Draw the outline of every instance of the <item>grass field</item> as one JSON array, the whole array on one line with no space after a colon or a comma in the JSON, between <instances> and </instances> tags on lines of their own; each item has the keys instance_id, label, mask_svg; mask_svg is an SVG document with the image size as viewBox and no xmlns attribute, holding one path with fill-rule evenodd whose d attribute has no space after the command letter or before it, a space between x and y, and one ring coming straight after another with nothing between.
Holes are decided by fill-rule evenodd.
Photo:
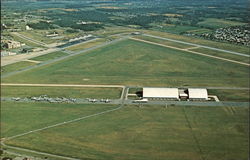
<instances>
[{"instance_id":1,"label":"grass field","mask_svg":"<svg viewBox=\"0 0 250 160\"><path fill-rule=\"evenodd\" d=\"M250 54L249 49L249 48L245 46L241 46L227 43L219 42L218 42L207 40L185 36L173 34L164 32L154 31L147 30L143 30L144 33L146 33L162 37L175 39L177 40L181 40L181 41L194 43L217 48L222 49L229 50L246 54Z\"/></svg>"},{"instance_id":2,"label":"grass field","mask_svg":"<svg viewBox=\"0 0 250 160\"><path fill-rule=\"evenodd\" d=\"M63 52L59 52L61 51L58 52L54 52L47 54L32 58L31 59L31 60L40 61L45 61L49 60L54 59L68 55L67 53Z\"/></svg>"},{"instance_id":3,"label":"grass field","mask_svg":"<svg viewBox=\"0 0 250 160\"><path fill-rule=\"evenodd\" d=\"M115 99L120 98L120 97L122 90L121 88L93 88L73 87L32 87L12 86L1 86L1 96L4 97L30 97L34 96L47 95L50 97L60 97L81 98L108 98Z\"/></svg>"},{"instance_id":4,"label":"grass field","mask_svg":"<svg viewBox=\"0 0 250 160\"><path fill-rule=\"evenodd\" d=\"M194 47L193 45L181 44L182 43L173 42L169 41L156 38L145 36L134 36L134 38L135 38L148 41L161 44L165 45L170 46L176 47L181 49L185 49L189 48Z\"/></svg>"},{"instance_id":5,"label":"grass field","mask_svg":"<svg viewBox=\"0 0 250 160\"><path fill-rule=\"evenodd\" d=\"M95 34L102 36L108 36L118 34L130 33L132 32L139 31L136 29L125 27L121 27L113 26L111 27L106 27L105 29L98 31L94 31Z\"/></svg>"},{"instance_id":6,"label":"grass field","mask_svg":"<svg viewBox=\"0 0 250 160\"><path fill-rule=\"evenodd\" d=\"M117 111L83 120L78 122L53 128L14 139L6 142L8 144L66 156L71 156L83 159L96 159L105 160L116 159L137 160L141 159L148 160L157 159L162 160L166 159L177 160L197 160L201 159L212 160L247 159L248 155L248 116L249 111L247 107L241 107L237 108L227 107L170 107L166 109L163 107L156 107L152 106L139 108L134 106L130 106L121 109ZM93 108L87 106L82 109L88 109ZM18 107L19 110L25 110L21 107ZM35 110L27 111L28 112L32 112ZM54 110L60 107L55 107ZM62 110L59 110L60 115ZM48 113L53 114L53 112Z\"/></svg>"},{"instance_id":7,"label":"grass field","mask_svg":"<svg viewBox=\"0 0 250 160\"><path fill-rule=\"evenodd\" d=\"M186 52L145 43L131 40L126 40L82 54L58 62L8 77L2 79L2 82L8 83L12 82L19 83L57 83L80 84L120 84L146 86L171 86L175 87L180 86L219 86L248 87L249 81L249 69L248 67L223 61L192 54ZM88 81L84 81L84 79L89 79Z\"/></svg>"},{"instance_id":8,"label":"grass field","mask_svg":"<svg viewBox=\"0 0 250 160\"><path fill-rule=\"evenodd\" d=\"M194 49L191 47L195 47L194 45L180 44L182 43L172 42L167 40L157 39L159 38L154 38L146 36L134 36L134 38L143 40L156 43L165 45L167 46L174 47L182 49L187 49L191 51L195 51L197 52L215 56L237 61L247 63L249 64L250 63L250 59L249 58L237 55L234 55L226 52L213 50L212 49L202 48L203 47L195 48ZM190 47L191 49L189 49Z\"/></svg>"},{"instance_id":9,"label":"grass field","mask_svg":"<svg viewBox=\"0 0 250 160\"><path fill-rule=\"evenodd\" d=\"M234 26L244 25L245 23L235 21L231 21L222 19L212 18L208 18L203 21L198 23L198 25L205 27L212 28L221 28L225 27Z\"/></svg>"},{"instance_id":10,"label":"grass field","mask_svg":"<svg viewBox=\"0 0 250 160\"><path fill-rule=\"evenodd\" d=\"M90 48L103 43L106 42L106 39L100 39L93 41L77 45L75 45L71 47L66 48L67 50L74 51L79 51L85 49Z\"/></svg>"},{"instance_id":11,"label":"grass field","mask_svg":"<svg viewBox=\"0 0 250 160\"><path fill-rule=\"evenodd\" d=\"M249 64L250 62L250 58L241 56L235 55L228 53L220 51L210 50L212 49L200 48L194 48L196 49L191 49L191 51L195 51L201 53L207 54L220 57L229 59L241 62L244 62Z\"/></svg>"},{"instance_id":12,"label":"grass field","mask_svg":"<svg viewBox=\"0 0 250 160\"><path fill-rule=\"evenodd\" d=\"M36 65L36 63L25 61L22 61L18 62L11 64L1 67L2 72L0 73L4 74L9 73L11 72L20 70L25 68L28 67L35 65Z\"/></svg>"},{"instance_id":13,"label":"grass field","mask_svg":"<svg viewBox=\"0 0 250 160\"><path fill-rule=\"evenodd\" d=\"M219 99L221 101L234 101L249 102L250 98L249 96L250 92L249 90L220 90L212 89L207 92L211 95L216 95Z\"/></svg>"},{"instance_id":14,"label":"grass field","mask_svg":"<svg viewBox=\"0 0 250 160\"><path fill-rule=\"evenodd\" d=\"M88 115L104 111L116 107L112 105L96 105L90 104L86 105L82 104L60 104L38 103L29 103L5 102L1 101L1 137L7 137L12 136L30 131L31 130L37 129L58 123Z\"/></svg>"},{"instance_id":15,"label":"grass field","mask_svg":"<svg viewBox=\"0 0 250 160\"><path fill-rule=\"evenodd\" d=\"M175 34L180 34L186 32L188 32L194 30L201 30L202 33L202 28L189 26L174 25L170 25L168 26L162 26L164 27L158 30L163 31Z\"/></svg>"}]
</instances>

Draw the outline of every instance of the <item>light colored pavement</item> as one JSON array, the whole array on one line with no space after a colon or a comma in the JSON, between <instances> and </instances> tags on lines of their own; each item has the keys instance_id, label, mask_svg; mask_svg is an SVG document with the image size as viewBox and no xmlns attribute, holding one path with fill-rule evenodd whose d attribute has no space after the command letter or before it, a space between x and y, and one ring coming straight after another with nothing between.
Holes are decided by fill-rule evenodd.
<instances>
[{"instance_id":1,"label":"light colored pavement","mask_svg":"<svg viewBox=\"0 0 250 160\"><path fill-rule=\"evenodd\" d=\"M248 64L246 63L233 60L220 57L210 55L197 52L188 50L186 49L182 49L175 47L171 46L158 43L153 42L140 39L136 38L130 38L130 39L143 42L146 43L152 44L168 48L179 50L187 52L194 54L195 54L208 57L221 60L230 62L239 64L247 66L250 66L250 64Z\"/></svg>"},{"instance_id":2,"label":"light colored pavement","mask_svg":"<svg viewBox=\"0 0 250 160\"><path fill-rule=\"evenodd\" d=\"M28 60L28 59L43 55L48 54L52 52L58 51L61 49L55 48L51 48L47 49L43 51L33 52L24 54L20 54L12 56L1 57L1 66L3 66L11 64L22 61Z\"/></svg>"},{"instance_id":3,"label":"light colored pavement","mask_svg":"<svg viewBox=\"0 0 250 160\"><path fill-rule=\"evenodd\" d=\"M191 45L195 46L209 49L213 50L220 51L232 54L246 57L250 57L250 55L245 54L237 52L225 50L224 49L220 49L216 48L203 45L195 44L196 43L191 43L183 41L173 39L161 37L148 34L144 34L142 35L146 36L159 39L166 40L170 41L184 44Z\"/></svg>"},{"instance_id":4,"label":"light colored pavement","mask_svg":"<svg viewBox=\"0 0 250 160\"><path fill-rule=\"evenodd\" d=\"M98 38L96 38L88 41L85 41L81 43L79 43L65 47L61 48L55 48L57 47L53 48L51 47L47 49L46 49L43 51L33 52L24 54L20 54L12 56L1 57L1 66L3 66L15 63L21 61L25 61L32 58L43 55L51 53L57 51L62 51L67 53L70 54L75 53L72 51L68 51L63 49L70 47L81 44L90 42L96 40L100 39ZM16 34L18 34L17 32Z\"/></svg>"}]
</instances>

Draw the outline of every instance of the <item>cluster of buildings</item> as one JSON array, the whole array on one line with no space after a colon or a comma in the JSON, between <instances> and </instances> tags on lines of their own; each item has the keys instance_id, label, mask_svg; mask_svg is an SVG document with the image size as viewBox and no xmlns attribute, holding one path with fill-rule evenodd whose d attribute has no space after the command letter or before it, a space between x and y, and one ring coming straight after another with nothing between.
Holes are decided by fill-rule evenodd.
<instances>
[{"instance_id":1,"label":"cluster of buildings","mask_svg":"<svg viewBox=\"0 0 250 160\"><path fill-rule=\"evenodd\" d=\"M208 95L207 89L201 88L186 88L188 89L180 88L157 88L145 87L147 88L143 88L143 92L142 95L143 99L156 100L183 100L200 101L204 101L209 100Z\"/></svg>"},{"instance_id":2,"label":"cluster of buildings","mask_svg":"<svg viewBox=\"0 0 250 160\"><path fill-rule=\"evenodd\" d=\"M250 46L250 31L249 29L250 27L242 26L237 26L233 27L229 27L217 29L215 32L211 33L205 33L201 35L201 36L206 38L219 40L224 41L226 41L243 45Z\"/></svg>"},{"instance_id":3,"label":"cluster of buildings","mask_svg":"<svg viewBox=\"0 0 250 160\"><path fill-rule=\"evenodd\" d=\"M12 49L21 47L25 45L24 43L16 42L18 41L7 40L3 40L0 42L4 45L2 46L5 47L7 49Z\"/></svg>"}]
</instances>

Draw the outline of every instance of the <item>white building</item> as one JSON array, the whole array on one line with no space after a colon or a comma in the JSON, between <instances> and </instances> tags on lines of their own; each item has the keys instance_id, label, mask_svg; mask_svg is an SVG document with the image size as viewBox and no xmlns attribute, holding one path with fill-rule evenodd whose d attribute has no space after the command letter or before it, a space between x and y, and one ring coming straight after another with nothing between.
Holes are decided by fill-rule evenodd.
<instances>
[{"instance_id":1,"label":"white building","mask_svg":"<svg viewBox=\"0 0 250 160\"><path fill-rule=\"evenodd\" d=\"M148 88L143 88L143 98L156 99L171 99L178 100L179 98L178 88L152 88L146 87Z\"/></svg>"},{"instance_id":2,"label":"white building","mask_svg":"<svg viewBox=\"0 0 250 160\"><path fill-rule=\"evenodd\" d=\"M208 100L208 94L207 89L199 88L189 88L188 91L189 99L192 100Z\"/></svg>"}]
</instances>

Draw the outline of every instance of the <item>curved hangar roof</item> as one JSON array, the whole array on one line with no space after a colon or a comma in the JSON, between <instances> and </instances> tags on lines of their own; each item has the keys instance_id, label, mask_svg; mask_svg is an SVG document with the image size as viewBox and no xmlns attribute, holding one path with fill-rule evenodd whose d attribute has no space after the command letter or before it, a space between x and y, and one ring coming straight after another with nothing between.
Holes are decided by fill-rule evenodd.
<instances>
[{"instance_id":1,"label":"curved hangar roof","mask_svg":"<svg viewBox=\"0 0 250 160\"><path fill-rule=\"evenodd\" d=\"M148 98L174 98L178 99L179 98L178 89L179 88L143 88L143 97Z\"/></svg>"},{"instance_id":2,"label":"curved hangar roof","mask_svg":"<svg viewBox=\"0 0 250 160\"><path fill-rule=\"evenodd\" d=\"M195 88L189 88L188 90L188 94L190 99L208 99L208 94L207 89Z\"/></svg>"}]
</instances>

